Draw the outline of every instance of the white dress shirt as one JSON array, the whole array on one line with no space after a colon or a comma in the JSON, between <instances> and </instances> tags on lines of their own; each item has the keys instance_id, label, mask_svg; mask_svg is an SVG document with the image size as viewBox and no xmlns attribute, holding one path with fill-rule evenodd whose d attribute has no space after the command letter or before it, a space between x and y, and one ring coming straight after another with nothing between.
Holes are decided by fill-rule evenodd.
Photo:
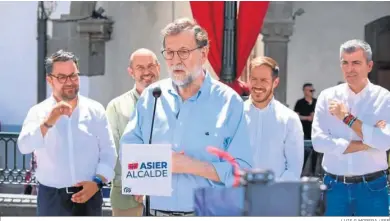
<instances>
[{"instance_id":1,"label":"white dress shirt","mask_svg":"<svg viewBox=\"0 0 390 221\"><path fill-rule=\"evenodd\" d=\"M52 128L51 127L43 138L40 126L52 109L56 102L53 96L34 106L29 110L18 139L18 146L21 153L26 154L34 152L37 157L36 177L39 182L44 185L56 188L70 187L81 181L91 181L96 174L102 175L110 182L113 178L117 154L111 132L105 114L105 109L100 103L85 97L78 95L78 103L71 116L61 116Z\"/></svg>"},{"instance_id":2,"label":"white dress shirt","mask_svg":"<svg viewBox=\"0 0 390 221\"><path fill-rule=\"evenodd\" d=\"M368 82L367 86L358 94L353 93L346 83L335 86L322 91L318 98L312 126L312 141L314 149L318 152L324 153L322 165L325 171L337 175L343 175L347 176L358 175L362 175L387 169L386 151L390 148L390 93L386 89ZM353 153L343 154L352 140L361 140L353 130L346 125L340 120L330 114L328 108L328 101L333 99L342 102L345 104L351 113L363 122L362 130L363 138L363 142L373 149ZM385 129L380 129L373 126L380 120L384 120L387 122Z\"/></svg>"},{"instance_id":3,"label":"white dress shirt","mask_svg":"<svg viewBox=\"0 0 390 221\"><path fill-rule=\"evenodd\" d=\"M267 169L274 171L276 181L290 181L299 180L301 176L304 160L304 137L302 125L298 115L293 111L273 98L268 106L262 110L253 105L251 99L248 99L244 105L244 109L249 129L252 150L253 156L254 168Z\"/></svg>"}]
</instances>

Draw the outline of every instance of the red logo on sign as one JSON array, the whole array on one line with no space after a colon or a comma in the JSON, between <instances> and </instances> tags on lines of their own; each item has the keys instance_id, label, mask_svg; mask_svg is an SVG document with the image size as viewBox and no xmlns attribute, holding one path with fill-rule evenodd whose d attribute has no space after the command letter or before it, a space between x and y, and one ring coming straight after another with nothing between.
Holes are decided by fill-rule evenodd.
<instances>
[{"instance_id":1,"label":"red logo on sign","mask_svg":"<svg viewBox=\"0 0 390 221\"><path fill-rule=\"evenodd\" d=\"M128 166L128 170L131 170L138 169L138 163L129 163Z\"/></svg>"}]
</instances>

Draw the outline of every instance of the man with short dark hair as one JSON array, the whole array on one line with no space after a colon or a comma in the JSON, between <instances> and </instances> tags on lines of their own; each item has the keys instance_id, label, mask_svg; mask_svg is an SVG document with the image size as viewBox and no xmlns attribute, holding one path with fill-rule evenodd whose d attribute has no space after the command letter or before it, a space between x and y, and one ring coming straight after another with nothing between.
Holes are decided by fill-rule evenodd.
<instances>
[{"instance_id":1,"label":"man with short dark hair","mask_svg":"<svg viewBox=\"0 0 390 221\"><path fill-rule=\"evenodd\" d=\"M49 57L46 61L46 79L52 90L52 95L42 102L34 106L29 110L18 139L18 146L21 153L26 154L34 152L37 158L36 179L39 183L39 189L37 199L37 216L102 216L102 200L101 188L104 184L110 182L114 176L115 161L117 156L111 132L105 114L104 107L99 103L78 94L79 88L79 70L78 61L73 53L60 50Z\"/></svg>"},{"instance_id":2,"label":"man with short dark hair","mask_svg":"<svg viewBox=\"0 0 390 221\"><path fill-rule=\"evenodd\" d=\"M311 138L312 122L314 114L315 106L317 101L318 100L312 96L315 91L312 84L310 83L304 83L302 90L303 88L304 97L296 102L294 109L294 111L298 114L302 124L304 133L304 137L306 140L310 140Z\"/></svg>"}]
</instances>

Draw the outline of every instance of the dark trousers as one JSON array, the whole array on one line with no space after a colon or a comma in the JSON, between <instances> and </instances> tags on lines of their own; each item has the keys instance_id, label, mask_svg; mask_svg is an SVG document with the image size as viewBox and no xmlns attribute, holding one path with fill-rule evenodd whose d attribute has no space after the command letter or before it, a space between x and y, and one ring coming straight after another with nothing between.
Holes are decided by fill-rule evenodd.
<instances>
[{"instance_id":1,"label":"dark trousers","mask_svg":"<svg viewBox=\"0 0 390 221\"><path fill-rule=\"evenodd\" d=\"M74 203L71 200L72 194L68 194L64 189L58 189L46 186L39 184L39 190L37 196L37 215L40 216L102 216L102 206L103 200L101 191L99 191L86 202L82 204Z\"/></svg>"}]
</instances>

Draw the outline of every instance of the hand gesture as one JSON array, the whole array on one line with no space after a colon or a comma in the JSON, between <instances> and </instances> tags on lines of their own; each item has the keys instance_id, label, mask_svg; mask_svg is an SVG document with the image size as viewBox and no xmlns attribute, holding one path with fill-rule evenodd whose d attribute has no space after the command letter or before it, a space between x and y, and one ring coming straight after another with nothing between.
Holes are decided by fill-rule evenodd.
<instances>
[{"instance_id":1,"label":"hand gesture","mask_svg":"<svg viewBox=\"0 0 390 221\"><path fill-rule=\"evenodd\" d=\"M85 181L78 183L74 186L77 187L82 187L84 188L80 191L72 195L72 199L71 200L76 203L84 203L88 201L95 193L99 191L99 189L96 183L92 181Z\"/></svg>"},{"instance_id":2,"label":"hand gesture","mask_svg":"<svg viewBox=\"0 0 390 221\"><path fill-rule=\"evenodd\" d=\"M334 116L341 120L345 119L344 118L348 113L348 111L346 105L340 102L334 100L330 100L329 103L329 112Z\"/></svg>"},{"instance_id":3,"label":"hand gesture","mask_svg":"<svg viewBox=\"0 0 390 221\"><path fill-rule=\"evenodd\" d=\"M73 110L71 105L63 101L60 101L54 106L49 115L46 121L46 123L50 125L54 125L61 116L64 115L70 116L71 115Z\"/></svg>"}]
</instances>

